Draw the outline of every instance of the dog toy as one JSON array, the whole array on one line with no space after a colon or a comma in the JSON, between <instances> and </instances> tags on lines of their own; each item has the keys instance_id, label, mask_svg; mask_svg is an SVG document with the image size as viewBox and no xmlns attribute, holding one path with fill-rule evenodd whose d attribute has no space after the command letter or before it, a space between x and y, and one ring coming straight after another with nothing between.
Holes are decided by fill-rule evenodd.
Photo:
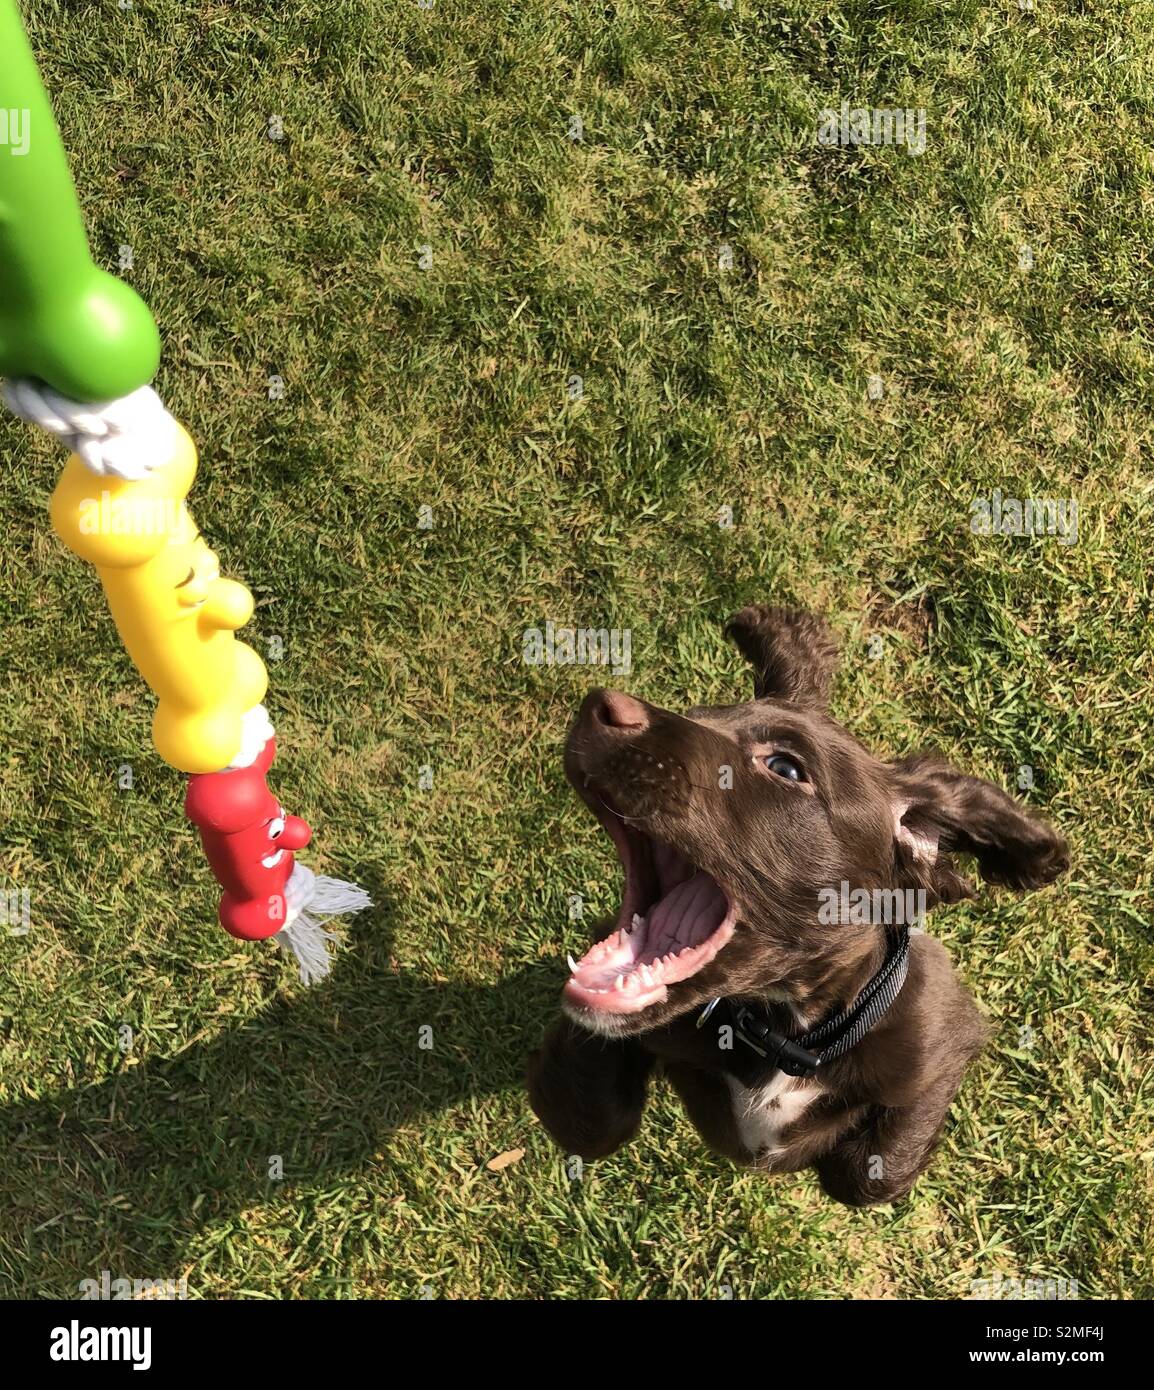
<instances>
[{"instance_id":1,"label":"dog toy","mask_svg":"<svg viewBox=\"0 0 1154 1390\"><path fill-rule=\"evenodd\" d=\"M363 889L312 873L293 856L312 838L306 821L286 813L266 785L277 742L264 705L268 676L259 655L235 636L253 615L253 598L241 584L225 577L185 504L198 467L194 443L149 385L159 363L160 337L149 310L131 288L93 264L60 136L14 1L0 0L0 112L8 118L8 146L0 145L0 368L6 401L17 415L62 437L72 452L50 502L51 522L62 542L97 570L120 638L157 700L152 733L159 756L190 778L184 810L198 828L209 865L223 891L220 922L237 939L281 941L294 952L305 984L328 974L329 919L372 905Z\"/></svg>"},{"instance_id":2,"label":"dog toy","mask_svg":"<svg viewBox=\"0 0 1154 1390\"><path fill-rule=\"evenodd\" d=\"M253 597L240 583L220 577L218 561L194 523L184 501L196 471L196 452L187 434L178 428L172 458L139 481L109 478L95 497L91 470L74 454L66 467L49 506L54 529L68 547L96 567L121 638L136 667L159 698L152 730L158 753L185 773L207 773L228 765L240 747L243 715L264 699L268 676L258 654L234 636L253 614Z\"/></svg>"},{"instance_id":3,"label":"dog toy","mask_svg":"<svg viewBox=\"0 0 1154 1390\"><path fill-rule=\"evenodd\" d=\"M276 933L288 915L287 889L295 867L293 851L306 847L312 832L306 821L287 814L268 789L265 776L275 756L275 739L268 739L257 762L248 767L190 777L185 806L187 816L199 827L206 855L225 893L220 908L220 922L232 936L245 940L260 940Z\"/></svg>"}]
</instances>

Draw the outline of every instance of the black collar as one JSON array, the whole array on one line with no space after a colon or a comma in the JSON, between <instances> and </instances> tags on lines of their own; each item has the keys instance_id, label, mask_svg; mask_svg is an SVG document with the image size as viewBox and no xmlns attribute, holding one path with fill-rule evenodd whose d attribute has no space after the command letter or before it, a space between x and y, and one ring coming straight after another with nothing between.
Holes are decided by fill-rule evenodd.
<instances>
[{"instance_id":1,"label":"black collar","mask_svg":"<svg viewBox=\"0 0 1154 1390\"><path fill-rule=\"evenodd\" d=\"M772 1028L764 1007L721 998L712 1000L697 1019L697 1027L701 1027L720 1004L724 1003L732 1014L734 1035L779 1070L791 1076L811 1076L818 1068L843 1055L863 1039L891 1007L901 990L907 975L911 935L906 927L891 936L885 961L849 1007L828 1017L820 1024L799 1036L790 1038Z\"/></svg>"}]
</instances>

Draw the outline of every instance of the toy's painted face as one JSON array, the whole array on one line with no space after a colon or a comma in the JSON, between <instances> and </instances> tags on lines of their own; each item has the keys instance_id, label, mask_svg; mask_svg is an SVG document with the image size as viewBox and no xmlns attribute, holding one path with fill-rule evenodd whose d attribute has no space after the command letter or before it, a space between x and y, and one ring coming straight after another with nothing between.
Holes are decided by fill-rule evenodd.
<instances>
[{"instance_id":1,"label":"toy's painted face","mask_svg":"<svg viewBox=\"0 0 1154 1390\"><path fill-rule=\"evenodd\" d=\"M185 576L175 587L178 603L189 610L194 610L202 606L208 599L210 584L219 579L219 566L216 555L203 543L203 538L199 538L199 544L203 548L201 554L194 553L189 556L191 562Z\"/></svg>"},{"instance_id":2,"label":"toy's painted face","mask_svg":"<svg viewBox=\"0 0 1154 1390\"><path fill-rule=\"evenodd\" d=\"M164 590L171 588L177 606L176 617L190 616L208 601L211 585L220 578L218 559L196 527L186 509L182 507L178 524L168 545L157 558L157 595L163 602Z\"/></svg>"},{"instance_id":3,"label":"toy's painted face","mask_svg":"<svg viewBox=\"0 0 1154 1390\"><path fill-rule=\"evenodd\" d=\"M269 794L258 818L247 826L223 837L221 846L230 861L236 885L255 899L283 886L293 867L293 851L303 848L309 841L312 832L306 822L299 817L287 815L275 798Z\"/></svg>"},{"instance_id":4,"label":"toy's painted face","mask_svg":"<svg viewBox=\"0 0 1154 1390\"><path fill-rule=\"evenodd\" d=\"M306 846L311 836L311 829L302 818L287 815L282 807L277 803L276 815L263 824L266 840L263 847L268 851L260 857L260 865L267 870L276 870L292 852Z\"/></svg>"}]
</instances>

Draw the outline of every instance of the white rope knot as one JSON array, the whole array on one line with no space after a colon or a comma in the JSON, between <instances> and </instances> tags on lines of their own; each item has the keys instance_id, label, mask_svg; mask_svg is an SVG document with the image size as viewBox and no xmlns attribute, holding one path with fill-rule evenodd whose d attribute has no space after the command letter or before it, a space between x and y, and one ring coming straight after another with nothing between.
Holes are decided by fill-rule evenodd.
<instances>
[{"instance_id":1,"label":"white rope knot","mask_svg":"<svg viewBox=\"0 0 1154 1390\"><path fill-rule=\"evenodd\" d=\"M15 415L60 437L96 476L113 476L129 481L140 481L172 458L178 425L153 389L146 385L123 397L108 401L79 403L62 396L43 383L33 379L12 379L3 384L3 397Z\"/></svg>"},{"instance_id":2,"label":"white rope knot","mask_svg":"<svg viewBox=\"0 0 1154 1390\"><path fill-rule=\"evenodd\" d=\"M241 717L241 744L236 754L225 770L231 770L249 767L254 763L263 751L269 739L276 734L264 704L260 704L245 712Z\"/></svg>"}]
</instances>

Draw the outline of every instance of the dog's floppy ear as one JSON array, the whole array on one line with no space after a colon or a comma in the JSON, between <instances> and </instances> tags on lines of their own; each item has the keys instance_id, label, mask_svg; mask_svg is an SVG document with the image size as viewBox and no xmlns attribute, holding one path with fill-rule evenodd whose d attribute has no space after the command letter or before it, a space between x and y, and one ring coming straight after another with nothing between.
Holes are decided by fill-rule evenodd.
<instances>
[{"instance_id":1,"label":"dog's floppy ear","mask_svg":"<svg viewBox=\"0 0 1154 1390\"><path fill-rule=\"evenodd\" d=\"M755 605L743 609L730 619L724 630L755 669L755 698L774 698L824 710L827 706L837 661L837 648L824 621L804 611Z\"/></svg>"},{"instance_id":2,"label":"dog's floppy ear","mask_svg":"<svg viewBox=\"0 0 1154 1390\"><path fill-rule=\"evenodd\" d=\"M1069 866L1066 840L1047 822L991 782L960 773L938 758L920 757L892 762L896 857L909 876L935 891L946 902L970 895L970 887L954 870L948 854L954 851L973 856L983 879L1021 891L1037 889L1054 880Z\"/></svg>"}]
</instances>

